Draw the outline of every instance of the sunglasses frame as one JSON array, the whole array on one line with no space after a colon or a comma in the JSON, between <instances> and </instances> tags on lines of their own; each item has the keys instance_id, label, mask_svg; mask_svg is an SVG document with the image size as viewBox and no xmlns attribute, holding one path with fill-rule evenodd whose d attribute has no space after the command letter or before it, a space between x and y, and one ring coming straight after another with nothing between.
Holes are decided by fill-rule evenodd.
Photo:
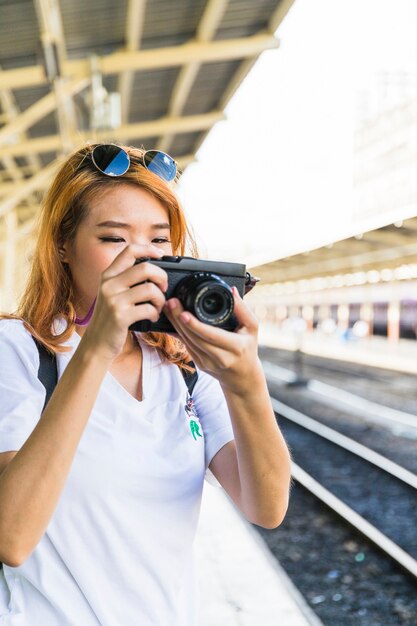
<instances>
[{"instance_id":1,"label":"sunglasses frame","mask_svg":"<svg viewBox=\"0 0 417 626\"><path fill-rule=\"evenodd\" d=\"M131 159L129 153L123 148L116 144L106 143L101 144L96 144L90 153L91 160L98 171L109 177L118 177L124 175L129 170L131 163ZM168 154L160 150L155 149L151 149L146 151L137 159L141 159L141 165L147 169L147 170L156 175L166 182L171 182L178 176L178 169L177 162ZM99 167L94 157L94 151L98 148L102 148L108 146L117 147L127 157L128 165L124 171L119 174L107 173ZM145 157L149 153L156 153L165 157L171 160L175 167L175 175L171 178L167 178L151 170L146 164Z\"/></svg>"}]
</instances>

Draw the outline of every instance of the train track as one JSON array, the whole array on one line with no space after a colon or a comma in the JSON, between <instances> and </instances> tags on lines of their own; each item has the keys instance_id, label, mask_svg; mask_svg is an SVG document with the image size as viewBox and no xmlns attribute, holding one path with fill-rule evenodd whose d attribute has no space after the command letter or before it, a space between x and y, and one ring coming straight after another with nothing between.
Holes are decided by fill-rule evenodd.
<instances>
[{"instance_id":1,"label":"train track","mask_svg":"<svg viewBox=\"0 0 417 626\"><path fill-rule=\"evenodd\" d=\"M417 439L417 415L409 412L400 410L372 401L340 388L322 381L313 379L309 379L304 382L308 390L320 397L320 401L339 410L346 410L372 422L377 423L387 424L397 428L399 434L403 428L412 437L412 430ZM297 379L297 374L291 370L282 367L270 361L264 360L262 362L266 377L273 382L286 383L294 383Z\"/></svg>"},{"instance_id":2,"label":"train track","mask_svg":"<svg viewBox=\"0 0 417 626\"><path fill-rule=\"evenodd\" d=\"M394 407L381 404L391 400L389 379L374 386L372 374L363 384L361 391L366 397L357 396L354 376L345 384L318 368L300 372L311 375L303 386L293 385L298 376L278 351L270 349L260 351L270 393L278 421L294 457L292 469L294 481L289 509L283 524L274 531L259 531L270 550L279 560L324 624L331 626L367 626L371 623L386 626L417 626L417 541L414 530L417 520L417 461L415 450L417 415ZM397 390L403 388L403 399L417 397L415 390L408 396L407 388L411 383L411 376L404 380L393 378ZM380 384L385 390L379 397L376 390ZM373 390L374 398L369 399L367 385Z\"/></svg>"},{"instance_id":3,"label":"train track","mask_svg":"<svg viewBox=\"0 0 417 626\"><path fill-rule=\"evenodd\" d=\"M404 403L407 399L409 413L417 413L417 377L413 374L408 374L374 368L360 364L351 364L299 352L292 352L270 348L262 346L260 350L261 359L275 362L279 359L280 364L289 371L296 372L306 378L324 380L337 387L341 386L345 389L352 390L360 396L381 401L382 395L384 404L404 410Z\"/></svg>"},{"instance_id":4,"label":"train track","mask_svg":"<svg viewBox=\"0 0 417 626\"><path fill-rule=\"evenodd\" d=\"M321 472L316 470L319 464L315 464L315 472L307 471L295 463L292 463L292 472L294 479L358 532L362 534L390 559L408 573L413 579L417 580L417 561L411 551L399 545L389 535L389 524L385 523L385 532L378 528L331 491L325 487L317 476ZM401 484L405 485L409 493L405 497L414 497L414 506L417 487L417 475L411 472L369 448L307 416L272 397L273 408L280 420L284 419L290 421L306 432L312 433L349 454L354 455L363 462L371 464L385 474L389 475ZM312 446L303 436L305 446ZM410 520L410 524L415 527L415 523Z\"/></svg>"}]
</instances>

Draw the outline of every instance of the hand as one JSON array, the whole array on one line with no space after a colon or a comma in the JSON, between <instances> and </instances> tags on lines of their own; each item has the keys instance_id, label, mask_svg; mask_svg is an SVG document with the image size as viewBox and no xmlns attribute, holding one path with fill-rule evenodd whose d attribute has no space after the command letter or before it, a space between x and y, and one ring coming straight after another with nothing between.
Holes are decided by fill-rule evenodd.
<instances>
[{"instance_id":1,"label":"hand","mask_svg":"<svg viewBox=\"0 0 417 626\"><path fill-rule=\"evenodd\" d=\"M152 245L127 245L102 274L94 311L90 322L83 336L84 341L92 343L95 349L100 350L103 357L111 361L122 351L126 338L129 326L136 321L145 320L157 321L165 303L165 292L168 286L168 277L166 272L161 268L149 262L135 263L135 259L143 257L160 258L165 252Z\"/></svg>"},{"instance_id":2,"label":"hand","mask_svg":"<svg viewBox=\"0 0 417 626\"><path fill-rule=\"evenodd\" d=\"M238 328L233 332L212 326L199 321L190 311L185 311L177 298L172 298L167 301L164 308L164 312L187 348L195 364L202 370L210 374L220 382L223 388L227 388L236 392L248 391L248 384L252 385L253 380L257 373L263 372L257 352L258 320L244 303L237 290L233 287L234 307L234 313L238 321Z\"/></svg>"}]
</instances>

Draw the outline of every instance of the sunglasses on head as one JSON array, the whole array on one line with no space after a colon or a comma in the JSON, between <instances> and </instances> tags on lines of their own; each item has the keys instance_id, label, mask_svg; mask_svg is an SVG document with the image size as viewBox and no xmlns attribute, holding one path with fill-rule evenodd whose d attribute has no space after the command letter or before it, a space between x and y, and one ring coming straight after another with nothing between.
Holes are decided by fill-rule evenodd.
<instances>
[{"instance_id":1,"label":"sunglasses on head","mask_svg":"<svg viewBox=\"0 0 417 626\"><path fill-rule=\"evenodd\" d=\"M130 166L130 156L122 147L112 144L99 144L94 147L91 153L91 159L96 168L105 175L115 177L120 176L127 172ZM177 165L173 158L164 152L157 150L147 150L143 154L139 159L140 164L150 171L154 173L167 182L171 181L176 177L177 171ZM133 158L138 159L135 155Z\"/></svg>"}]
</instances>

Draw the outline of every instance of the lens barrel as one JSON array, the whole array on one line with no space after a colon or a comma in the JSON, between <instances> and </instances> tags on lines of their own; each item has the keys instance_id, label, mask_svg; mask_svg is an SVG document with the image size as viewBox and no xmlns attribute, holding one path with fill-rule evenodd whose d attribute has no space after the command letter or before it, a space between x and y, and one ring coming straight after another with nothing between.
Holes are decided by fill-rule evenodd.
<instances>
[{"instance_id":1,"label":"lens barrel","mask_svg":"<svg viewBox=\"0 0 417 626\"><path fill-rule=\"evenodd\" d=\"M234 303L232 291L228 284L219 277L213 274L204 272L199 272L190 275L179 282L175 289L175 295L180 301L185 309L191 312L201 321L207 324L215 326L221 326L231 317L234 307Z\"/></svg>"}]
</instances>

